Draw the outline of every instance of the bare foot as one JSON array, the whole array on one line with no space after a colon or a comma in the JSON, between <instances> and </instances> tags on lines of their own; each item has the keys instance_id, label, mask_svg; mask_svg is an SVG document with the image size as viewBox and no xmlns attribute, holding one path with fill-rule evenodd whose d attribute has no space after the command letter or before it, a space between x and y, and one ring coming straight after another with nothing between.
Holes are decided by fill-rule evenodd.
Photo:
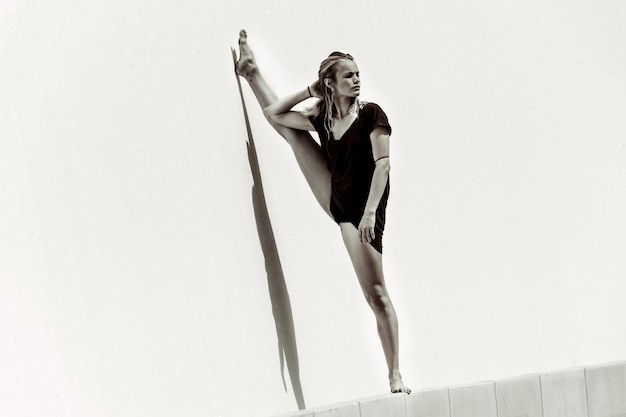
<instances>
[{"instance_id":1,"label":"bare foot","mask_svg":"<svg viewBox=\"0 0 626 417\"><path fill-rule=\"evenodd\" d=\"M394 393L404 393L409 394L411 393L411 389L404 385L404 384L400 375L394 377L390 377L390 384L391 392Z\"/></svg>"},{"instance_id":2,"label":"bare foot","mask_svg":"<svg viewBox=\"0 0 626 417\"><path fill-rule=\"evenodd\" d=\"M235 66L235 70L237 74L243 77L249 81L256 73L258 71L255 59L251 49L247 43L247 32L242 29L239 34L239 59Z\"/></svg>"}]
</instances>

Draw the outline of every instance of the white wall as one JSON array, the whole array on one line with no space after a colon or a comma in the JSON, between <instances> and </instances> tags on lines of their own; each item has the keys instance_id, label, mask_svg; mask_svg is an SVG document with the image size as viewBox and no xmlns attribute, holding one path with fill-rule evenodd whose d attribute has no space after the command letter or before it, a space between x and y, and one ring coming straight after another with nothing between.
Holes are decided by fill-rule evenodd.
<instances>
[{"instance_id":1,"label":"white wall","mask_svg":"<svg viewBox=\"0 0 626 417\"><path fill-rule=\"evenodd\" d=\"M153 1L99 2L5 0L0 7L0 388L0 412L16 416L254 416L274 414L297 408L287 368L281 372L277 331L251 201L252 180L246 154L246 133L229 51L241 27L247 28L261 67L280 94L301 88L314 78L320 60L334 49L352 52L361 68L364 99L380 103L392 122L392 192L385 243L385 263L390 289L400 318L402 361L406 382L416 389L624 359L626 337L623 328L626 263L626 58L625 3L612 1L348 2L192 2ZM336 226L318 208L287 148L266 124L248 88L244 85L270 212L292 309L301 382L307 407L386 392L385 368L371 315L362 299Z\"/></svg>"}]
</instances>

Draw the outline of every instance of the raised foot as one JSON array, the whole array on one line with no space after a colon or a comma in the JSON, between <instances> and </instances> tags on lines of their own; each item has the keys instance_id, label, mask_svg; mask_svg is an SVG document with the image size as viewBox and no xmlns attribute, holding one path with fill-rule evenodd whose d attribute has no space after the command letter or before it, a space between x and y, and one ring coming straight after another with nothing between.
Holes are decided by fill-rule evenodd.
<instances>
[{"instance_id":1,"label":"raised foot","mask_svg":"<svg viewBox=\"0 0 626 417\"><path fill-rule=\"evenodd\" d=\"M411 393L411 389L409 387L405 386L401 378L402 377L393 377L395 378L390 378L390 384L391 392L394 393L404 393L409 394Z\"/></svg>"},{"instance_id":2,"label":"raised foot","mask_svg":"<svg viewBox=\"0 0 626 417\"><path fill-rule=\"evenodd\" d=\"M256 74L258 70L254 56L250 47L247 42L247 32L242 29L239 34L239 59L235 65L235 70L237 74L249 80L252 76Z\"/></svg>"}]
</instances>

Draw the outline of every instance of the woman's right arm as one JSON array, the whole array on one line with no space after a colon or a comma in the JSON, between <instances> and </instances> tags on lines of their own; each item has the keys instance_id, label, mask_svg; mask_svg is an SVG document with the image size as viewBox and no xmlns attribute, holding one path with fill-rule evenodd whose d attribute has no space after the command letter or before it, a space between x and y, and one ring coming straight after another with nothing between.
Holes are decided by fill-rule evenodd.
<instances>
[{"instance_id":1,"label":"woman's right arm","mask_svg":"<svg viewBox=\"0 0 626 417\"><path fill-rule=\"evenodd\" d=\"M309 87L301 91L279 99L267 107L262 110L266 118L271 122L290 128L309 131L314 131L315 129L309 119L301 113L291 110L295 105L311 97L309 91L314 92L313 88Z\"/></svg>"}]
</instances>

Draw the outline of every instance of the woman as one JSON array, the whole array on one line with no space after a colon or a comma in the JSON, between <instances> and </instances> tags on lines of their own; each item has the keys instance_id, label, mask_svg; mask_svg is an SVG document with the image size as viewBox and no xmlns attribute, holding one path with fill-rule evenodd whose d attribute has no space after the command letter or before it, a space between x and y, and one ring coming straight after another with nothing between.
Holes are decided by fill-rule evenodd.
<instances>
[{"instance_id":1,"label":"woman","mask_svg":"<svg viewBox=\"0 0 626 417\"><path fill-rule=\"evenodd\" d=\"M410 389L404 385L399 369L398 324L396 314L386 288L382 265L382 238L385 221L385 211L389 190L389 138L391 131L386 115L375 103L360 104L360 76L357 65L349 54L334 52L321 63L318 80L300 91L279 100L262 77L247 41L247 33L242 30L239 37L240 55L235 71L247 80L269 122L291 146L300 168L320 205L339 225L343 239L365 297L374 313L388 368L391 392L410 393ZM320 98L314 108L304 113L292 111L293 106L311 97ZM312 137L308 131L316 131L320 138L321 146Z\"/></svg>"}]
</instances>

